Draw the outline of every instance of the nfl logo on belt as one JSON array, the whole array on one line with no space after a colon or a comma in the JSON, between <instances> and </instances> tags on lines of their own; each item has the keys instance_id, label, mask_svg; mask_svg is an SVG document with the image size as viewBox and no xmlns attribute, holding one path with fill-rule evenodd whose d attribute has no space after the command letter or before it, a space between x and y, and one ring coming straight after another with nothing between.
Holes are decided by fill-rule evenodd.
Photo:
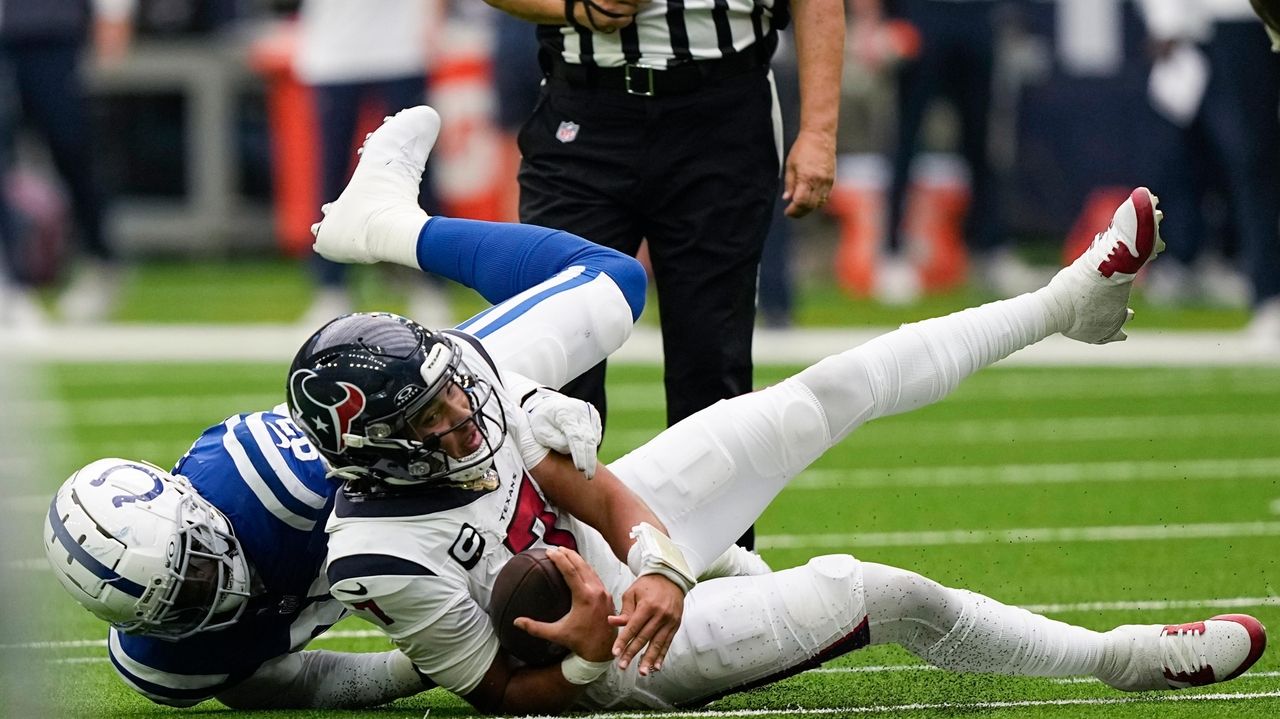
<instances>
[{"instance_id":1,"label":"nfl logo on belt","mask_svg":"<svg viewBox=\"0 0 1280 719\"><path fill-rule=\"evenodd\" d=\"M560 123L556 133L556 138L563 143L569 143L576 139L580 126L579 124L571 121L565 121Z\"/></svg>"}]
</instances>

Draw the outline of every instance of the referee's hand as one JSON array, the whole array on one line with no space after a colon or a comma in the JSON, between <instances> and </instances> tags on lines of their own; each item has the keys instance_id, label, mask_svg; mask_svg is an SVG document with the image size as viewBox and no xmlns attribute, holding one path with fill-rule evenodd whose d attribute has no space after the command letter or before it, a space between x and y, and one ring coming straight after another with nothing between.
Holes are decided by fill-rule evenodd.
<instances>
[{"instance_id":1,"label":"referee's hand","mask_svg":"<svg viewBox=\"0 0 1280 719\"><path fill-rule=\"evenodd\" d=\"M578 24L604 34L611 34L633 23L636 15L652 0L570 0L574 2L573 8L574 18Z\"/></svg>"},{"instance_id":2,"label":"referee's hand","mask_svg":"<svg viewBox=\"0 0 1280 719\"><path fill-rule=\"evenodd\" d=\"M835 175L835 154L834 139L817 132L800 130L787 157L785 171L783 200L790 202L785 209L785 214L792 218L803 217L827 203Z\"/></svg>"}]
</instances>

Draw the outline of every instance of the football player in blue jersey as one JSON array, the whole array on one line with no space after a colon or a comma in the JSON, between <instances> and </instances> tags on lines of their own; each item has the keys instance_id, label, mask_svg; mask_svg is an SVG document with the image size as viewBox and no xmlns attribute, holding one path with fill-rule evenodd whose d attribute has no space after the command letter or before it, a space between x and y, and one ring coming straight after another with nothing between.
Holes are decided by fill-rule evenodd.
<instances>
[{"instance_id":1,"label":"football player in blue jersey","mask_svg":"<svg viewBox=\"0 0 1280 719\"><path fill-rule=\"evenodd\" d=\"M64 587L84 606L110 623L109 657L125 683L156 702L186 707L212 697L234 708L371 706L429 687L400 651L360 654L301 650L345 614L321 573L326 544L324 528L339 482L310 439L297 428L282 406L278 409L236 415L206 430L169 473L143 462L111 458L94 461L71 476L55 496L45 522L46 553ZM421 255L434 271L472 287L496 305L463 324L471 340L510 369L507 380L517 387L535 440L566 454L588 478L594 474L601 424L591 405L549 391L597 362L623 343L643 306L646 278L634 259L567 234L542 228L436 217L422 227ZM410 178L419 176L440 124L433 110L418 109L416 165L401 169ZM399 192L395 185L377 191Z\"/></svg>"},{"instance_id":2,"label":"football player in blue jersey","mask_svg":"<svg viewBox=\"0 0 1280 719\"><path fill-rule=\"evenodd\" d=\"M1253 616L1227 615L1181 625L1126 625L1102 633L1050 619L892 567L834 554L777 573L733 572L715 579L718 558L798 472L864 422L937 402L973 372L1055 333L1095 345L1124 339L1132 279L1161 248L1155 196L1138 187L1085 252L1038 291L907 326L829 358L772 387L716 404L677 424L586 480L568 458L540 446L519 403L521 383L477 341L462 333L432 331L394 314L356 314L333 320L308 339L295 357L288 379L289 414L345 484L328 519L327 577L334 597L391 638L419 672L485 711L513 714L556 713L566 709L667 708L692 705L803 670L835 655L871 644L896 643L936 666L958 671L1047 676L1091 675L1121 690L1175 689L1233 679L1254 663L1265 648L1265 630ZM318 228L316 249L329 259L427 266L432 224L410 198L425 156L418 138L430 129L430 116L418 109L403 111L371 137L354 177ZM497 573L511 556L530 547L546 548L574 595L570 612L552 624L517 618L517 626L571 650L562 663L526 666L503 651L487 609Z\"/></svg>"}]
</instances>

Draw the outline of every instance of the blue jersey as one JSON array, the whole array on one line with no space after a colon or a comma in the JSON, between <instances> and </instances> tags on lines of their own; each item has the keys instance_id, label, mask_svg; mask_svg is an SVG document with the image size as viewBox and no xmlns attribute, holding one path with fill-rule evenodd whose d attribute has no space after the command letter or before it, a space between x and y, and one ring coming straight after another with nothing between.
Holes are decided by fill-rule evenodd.
<instances>
[{"instance_id":1,"label":"blue jersey","mask_svg":"<svg viewBox=\"0 0 1280 719\"><path fill-rule=\"evenodd\" d=\"M197 490L228 518L254 572L254 593L242 618L234 626L218 631L204 632L176 642L110 631L109 658L127 683L148 697L169 704L192 704L210 697L248 677L266 661L299 649L342 617L344 609L328 593L329 586L321 571L326 551L325 523L338 485L326 478L326 465L304 435L286 415L274 411L237 415L206 430L172 471L189 479Z\"/></svg>"}]
</instances>

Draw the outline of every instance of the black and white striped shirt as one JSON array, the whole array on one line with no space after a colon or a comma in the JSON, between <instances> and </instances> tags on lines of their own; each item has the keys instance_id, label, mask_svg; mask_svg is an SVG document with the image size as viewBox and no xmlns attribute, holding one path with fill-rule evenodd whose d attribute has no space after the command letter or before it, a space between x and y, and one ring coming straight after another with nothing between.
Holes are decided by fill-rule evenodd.
<instances>
[{"instance_id":1,"label":"black and white striped shirt","mask_svg":"<svg viewBox=\"0 0 1280 719\"><path fill-rule=\"evenodd\" d=\"M631 64L665 67L691 60L717 59L750 48L785 26L789 19L789 0L652 0L638 14L634 23L616 33L604 34L570 26L540 26L538 32L542 44L569 64L605 67L613 67Z\"/></svg>"}]
</instances>

